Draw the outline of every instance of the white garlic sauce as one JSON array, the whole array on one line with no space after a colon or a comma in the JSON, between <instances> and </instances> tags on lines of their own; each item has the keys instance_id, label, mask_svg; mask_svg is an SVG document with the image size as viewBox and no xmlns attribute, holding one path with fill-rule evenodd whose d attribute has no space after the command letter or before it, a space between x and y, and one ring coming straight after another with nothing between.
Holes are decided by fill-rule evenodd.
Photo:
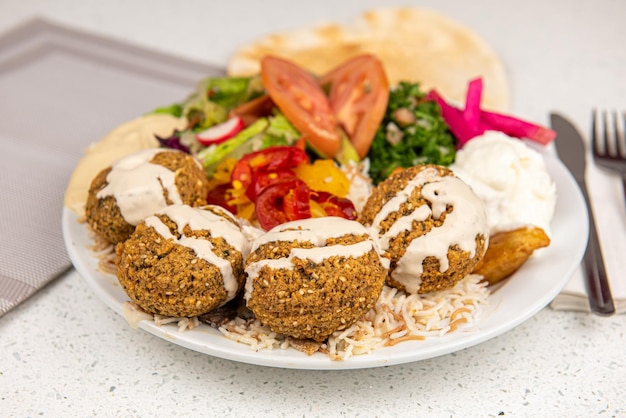
<instances>
[{"instance_id":1,"label":"white garlic sauce","mask_svg":"<svg viewBox=\"0 0 626 418\"><path fill-rule=\"evenodd\" d=\"M139 329L139 321L145 320L149 321L153 319L153 315L147 313L143 311L136 305L132 302L128 301L122 304L122 313L124 317L130 326L134 329Z\"/></svg>"},{"instance_id":2,"label":"white garlic sauce","mask_svg":"<svg viewBox=\"0 0 626 418\"><path fill-rule=\"evenodd\" d=\"M253 282L263 267L268 266L274 269L289 269L294 267L293 258L306 259L318 264L332 256L349 257L359 258L373 249L379 254L381 254L377 244L372 238L353 244L347 245L326 245L326 239L337 238L347 235L369 235L368 230L358 222L336 217L324 217L322 218L313 218L289 222L275 227L258 238L253 242L251 251L254 251L262 245L271 242L310 242L316 247L308 248L292 248L288 257L277 259L268 259L250 263L246 268L247 278L244 297L246 301L250 299L253 289ZM380 258L384 267L388 269L388 260Z\"/></svg>"},{"instance_id":3,"label":"white garlic sauce","mask_svg":"<svg viewBox=\"0 0 626 418\"><path fill-rule=\"evenodd\" d=\"M481 200L466 183L454 176L441 176L435 168L426 168L421 171L400 191L381 208L370 227L372 236L378 237L381 250L386 251L389 247L389 241L401 232L411 230L413 221L424 221L432 214L433 219L439 219L449 205L453 206L454 210L446 214L445 221L442 225L415 239L409 244L404 255L398 260L396 268L391 272L391 277L404 286L409 293L416 293L421 286L422 264L426 257L433 256L439 260L441 273L449 269L448 248L456 244L460 249L469 253L472 258L476 251L475 236L483 234L487 243L489 230L485 208ZM418 207L409 215L398 218L385 234L380 234L380 223L390 214L399 210L400 206L407 201L413 190L418 187L422 187L422 196L431 203Z\"/></svg>"},{"instance_id":4,"label":"white garlic sauce","mask_svg":"<svg viewBox=\"0 0 626 418\"><path fill-rule=\"evenodd\" d=\"M182 200L175 182L175 173L167 168L150 162L156 154L164 151L162 149L155 148L140 151L118 160L112 164L112 169L107 176L107 185L96 194L97 198L104 198L110 196L114 197L126 222L136 226L145 218L155 213L168 205L163 193L163 189L167 190L168 199L174 204L183 204Z\"/></svg>"},{"instance_id":5,"label":"white garlic sauce","mask_svg":"<svg viewBox=\"0 0 626 418\"><path fill-rule=\"evenodd\" d=\"M177 230L182 237L178 238L172 234L167 226L156 215L145 218L145 223L156 230L163 238L172 240L177 244L192 249L198 257L218 267L223 278L224 288L227 293L226 303L234 298L238 290L238 283L229 261L214 254L211 242L205 239L185 236L183 230L187 225L193 230L207 230L211 232L211 236L215 238L221 237L229 244L241 252L244 258L248 255L249 243L238 226L211 211L184 205L172 205L166 207L157 213L165 215L178 225ZM232 218L229 213L216 207L221 212Z\"/></svg>"}]
</instances>

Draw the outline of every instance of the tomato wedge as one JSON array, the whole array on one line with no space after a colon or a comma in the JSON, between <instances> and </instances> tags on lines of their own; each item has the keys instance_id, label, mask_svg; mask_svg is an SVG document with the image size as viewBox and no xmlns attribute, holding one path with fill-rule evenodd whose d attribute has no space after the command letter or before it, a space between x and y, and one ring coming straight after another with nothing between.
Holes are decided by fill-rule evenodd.
<instances>
[{"instance_id":1,"label":"tomato wedge","mask_svg":"<svg viewBox=\"0 0 626 418\"><path fill-rule=\"evenodd\" d=\"M332 158L341 150L341 138L338 128L337 122L327 98L315 77L296 65L286 60L273 56L265 56L261 61L261 75L263 83L271 99L291 122L306 138L311 146L326 157Z\"/></svg>"},{"instance_id":2,"label":"tomato wedge","mask_svg":"<svg viewBox=\"0 0 626 418\"><path fill-rule=\"evenodd\" d=\"M382 64L377 58L369 54L363 54L350 59L320 78L319 83L324 87L328 86L330 106L339 123L345 131L361 159L366 156L377 130L383 119L389 98L389 83Z\"/></svg>"}]
</instances>

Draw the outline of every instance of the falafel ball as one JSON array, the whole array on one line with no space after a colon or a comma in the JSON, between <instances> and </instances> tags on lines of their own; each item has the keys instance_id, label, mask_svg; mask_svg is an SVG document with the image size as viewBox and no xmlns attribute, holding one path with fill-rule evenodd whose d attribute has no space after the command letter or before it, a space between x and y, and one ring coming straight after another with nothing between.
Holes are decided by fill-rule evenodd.
<instances>
[{"instance_id":1,"label":"falafel ball","mask_svg":"<svg viewBox=\"0 0 626 418\"><path fill-rule=\"evenodd\" d=\"M381 258L376 244L362 225L357 222L336 217L324 217L288 222L272 229L253 242L251 253L246 262L247 278L244 297L248 307L262 323L275 332L297 338L323 341L334 332L349 327L373 307L381 293L387 272L387 266Z\"/></svg>"},{"instance_id":2,"label":"falafel ball","mask_svg":"<svg viewBox=\"0 0 626 418\"><path fill-rule=\"evenodd\" d=\"M221 207L215 206L193 207L186 205L171 205L142 221L128 239L116 246L116 263L118 280L131 300L147 312L174 317L192 317L207 313L233 299L243 286L245 280L244 261L249 249L249 242L242 232L234 216Z\"/></svg>"},{"instance_id":3,"label":"falafel ball","mask_svg":"<svg viewBox=\"0 0 626 418\"><path fill-rule=\"evenodd\" d=\"M135 228L144 218L153 214L168 205L175 204L186 204L192 206L205 205L208 191L208 179L200 164L190 155L180 151L156 148L139 151L118 160L109 167L101 171L92 181L88 194L85 211L86 219L92 230L109 242L115 244L123 241L128 238Z\"/></svg>"},{"instance_id":4,"label":"falafel ball","mask_svg":"<svg viewBox=\"0 0 626 418\"><path fill-rule=\"evenodd\" d=\"M446 167L434 165L418 165L397 172L375 187L358 219L378 240L383 256L390 260L390 273L386 283L409 293L428 293L449 288L469 274L484 255L488 244L489 230L485 208L481 200L468 185L458 178Z\"/></svg>"}]
</instances>

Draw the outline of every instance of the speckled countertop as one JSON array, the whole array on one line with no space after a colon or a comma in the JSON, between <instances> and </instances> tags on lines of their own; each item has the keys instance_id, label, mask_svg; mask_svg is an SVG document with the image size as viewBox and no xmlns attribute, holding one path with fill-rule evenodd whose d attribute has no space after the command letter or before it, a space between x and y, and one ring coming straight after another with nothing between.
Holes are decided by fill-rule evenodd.
<instances>
[{"instance_id":1,"label":"speckled countertop","mask_svg":"<svg viewBox=\"0 0 626 418\"><path fill-rule=\"evenodd\" d=\"M49 416L439 416L626 416L626 315L603 318L584 313L560 312L547 308L510 331L481 344L455 353L404 365L348 371L302 371L255 366L215 358L180 347L133 328L95 297L76 272L70 271L0 319L0 417ZM474 28L501 55L510 77L514 113L547 124L548 111L558 109L587 128L589 111L594 106L626 109L626 3L620 0L584 1L455 1L423 1L413 3L438 9ZM0 4L0 32L13 28L36 15L159 51L204 62L224 65L233 49L263 33L326 20L349 21L366 9L382 4L373 0L291 2L286 0L212 2L140 1L3 0ZM384 4L411 4L407 1L389 1ZM622 261L618 271L621 275L626 269Z\"/></svg>"}]
</instances>

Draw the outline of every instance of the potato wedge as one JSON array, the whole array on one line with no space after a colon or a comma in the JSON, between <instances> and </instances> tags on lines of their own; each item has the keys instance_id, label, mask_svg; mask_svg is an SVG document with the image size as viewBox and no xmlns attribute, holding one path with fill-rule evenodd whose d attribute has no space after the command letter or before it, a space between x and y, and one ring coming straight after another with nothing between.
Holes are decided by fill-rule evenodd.
<instances>
[{"instance_id":1,"label":"potato wedge","mask_svg":"<svg viewBox=\"0 0 626 418\"><path fill-rule=\"evenodd\" d=\"M490 237L489 245L485 255L475 268L473 273L483 275L485 279L491 285L495 284L499 282L512 274L523 265L536 249L546 247L550 244L550 240L543 229L535 226L528 226L508 231L498 232Z\"/></svg>"}]
</instances>

